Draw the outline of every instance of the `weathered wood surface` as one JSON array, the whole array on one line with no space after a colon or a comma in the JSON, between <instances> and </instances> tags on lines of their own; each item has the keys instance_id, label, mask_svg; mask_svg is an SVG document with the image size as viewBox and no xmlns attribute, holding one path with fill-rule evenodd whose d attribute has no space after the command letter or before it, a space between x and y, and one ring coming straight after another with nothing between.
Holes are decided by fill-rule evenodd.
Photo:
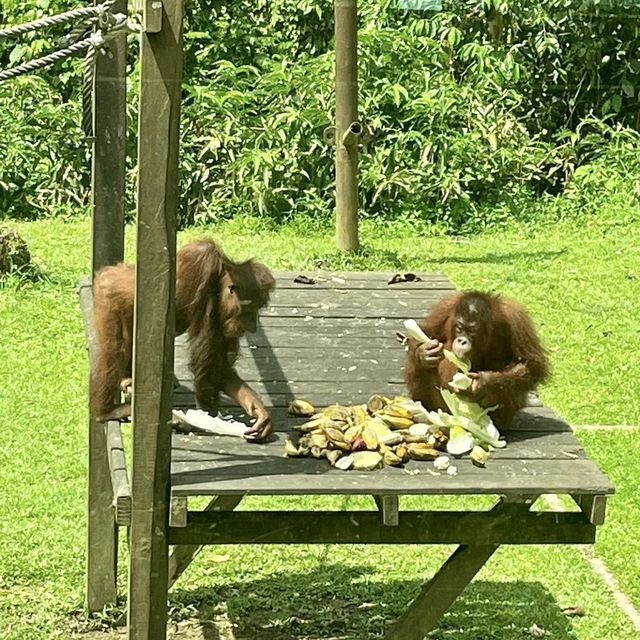
<instances>
[{"instance_id":1,"label":"weathered wood surface","mask_svg":"<svg viewBox=\"0 0 640 640\"><path fill-rule=\"evenodd\" d=\"M125 184L126 162L126 135L127 125L126 102L126 70L127 36L126 30L110 36L107 43L108 55L96 55L95 60L95 75L93 97L93 120L95 139L93 143L91 204L92 210L92 273L107 265L115 264L124 258L124 217L127 205ZM111 10L115 13L127 14L127 0L115 0ZM100 5L103 0L94 0L94 5Z\"/></svg>"},{"instance_id":2,"label":"weathered wood surface","mask_svg":"<svg viewBox=\"0 0 640 640\"><path fill-rule=\"evenodd\" d=\"M296 494L365 493L391 495L414 494L441 494L567 492L580 487L582 494L610 493L610 482L589 459L568 425L546 407L531 407L519 414L506 434L507 448L493 452L486 469L475 468L468 459L457 461L459 476L431 475L429 463L408 463L407 470L420 469L419 475L410 475L401 469L385 469L363 474L345 473L334 470L323 460L282 458L284 436L303 420L289 416L286 407L293 398L305 398L319 407L334 403L363 403L372 393L403 394L402 368L405 354L394 333L402 328L401 320L412 315L401 313L393 320L387 310L397 310L400 297L419 312L412 317L419 317L452 288L441 275L419 274L423 282L404 283L402 291L386 283L392 273L305 273L319 279L325 286L293 284L294 273L280 272L271 307L282 310L281 301L295 302L300 312L284 317L262 317L258 332L245 338L236 369L258 391L271 409L278 440L260 447L248 447L243 441L230 438L173 435L172 485L176 495L193 493L216 494ZM192 381L187 365L186 339L177 338L175 369L180 385L174 395L176 406L193 406ZM353 319L330 316L344 313L345 303L354 309L366 303L375 304L379 317ZM248 420L232 403L223 399L223 412ZM437 291L412 288L430 282L435 277L442 288ZM328 315L311 319L301 311L309 308ZM342 305L342 311L320 308L334 300ZM327 288L337 280L342 289ZM374 282L377 289L363 290Z\"/></svg>"},{"instance_id":3,"label":"weathered wood surface","mask_svg":"<svg viewBox=\"0 0 640 640\"><path fill-rule=\"evenodd\" d=\"M314 270L304 270L299 272L279 271L273 272L278 282L278 289L360 289L375 290L379 289L408 290L440 289L451 290L451 281L441 272L419 273L420 281L398 282L389 286L389 280L398 272L357 272ZM295 277L302 276L315 280L314 284L303 284L295 282Z\"/></svg>"},{"instance_id":4,"label":"weathered wood surface","mask_svg":"<svg viewBox=\"0 0 640 640\"><path fill-rule=\"evenodd\" d=\"M88 454L86 585L86 604L89 612L101 611L107 604L116 603L117 595L118 530L113 505L114 494L112 486L105 424L96 422L89 414ZM93 324L91 287L89 280L79 285L79 299L83 318L90 366L95 357L95 333Z\"/></svg>"},{"instance_id":5,"label":"weathered wood surface","mask_svg":"<svg viewBox=\"0 0 640 640\"><path fill-rule=\"evenodd\" d=\"M531 443L512 443L503 450L493 452L486 469L475 467L468 458L456 461L458 475L437 474L430 463L410 461L404 469L389 467L369 472L344 472L331 468L326 460L282 458L284 434L278 434L277 441L261 446L249 447L239 439L204 436L173 436L172 487L176 495L217 494L293 495L302 494L489 494L554 493L608 494L612 492L611 483L592 461L579 450L576 457L560 457L549 448L543 448ZM415 476L406 472L414 470L420 471Z\"/></svg>"},{"instance_id":6,"label":"weathered wood surface","mask_svg":"<svg viewBox=\"0 0 640 640\"><path fill-rule=\"evenodd\" d=\"M501 544L589 544L595 540L595 528L581 512L559 513L555 512L495 513L491 511L404 511L399 513L399 526L383 526L378 511L314 511L312 515L304 511L240 511L215 513L207 512L190 512L188 526L170 529L170 541L174 544L386 544L459 544L478 545Z\"/></svg>"},{"instance_id":7,"label":"weathered wood surface","mask_svg":"<svg viewBox=\"0 0 640 640\"><path fill-rule=\"evenodd\" d=\"M128 640L164 640L166 633L168 569L169 468L171 454L171 432L170 425L173 385L172 371L175 327L174 299L175 293L176 228L178 200L178 161L182 63L183 55L182 40L183 0L165 0L162 4L162 28L159 33L141 33L140 101L138 135L139 146L136 293L134 317L133 426L132 515L130 532Z\"/></svg>"},{"instance_id":8,"label":"weathered wood surface","mask_svg":"<svg viewBox=\"0 0 640 640\"><path fill-rule=\"evenodd\" d=\"M111 476L111 480L113 495L113 503L115 510L115 517L116 521L119 526L128 526L131 522L131 492L126 462L125 451L122 436L120 423L116 421L109 421L106 425L106 431L109 465Z\"/></svg>"}]
</instances>

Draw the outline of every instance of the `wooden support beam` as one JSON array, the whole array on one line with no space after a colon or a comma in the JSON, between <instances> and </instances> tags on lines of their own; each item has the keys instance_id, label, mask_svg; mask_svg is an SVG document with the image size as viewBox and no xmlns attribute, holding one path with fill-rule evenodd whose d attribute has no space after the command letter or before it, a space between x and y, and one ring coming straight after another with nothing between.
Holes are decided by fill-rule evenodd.
<instances>
[{"instance_id":1,"label":"wooden support beam","mask_svg":"<svg viewBox=\"0 0 640 640\"><path fill-rule=\"evenodd\" d=\"M169 526L174 527L183 527L187 525L188 511L188 498L183 496L176 496L172 495L170 501Z\"/></svg>"},{"instance_id":2,"label":"wooden support beam","mask_svg":"<svg viewBox=\"0 0 640 640\"><path fill-rule=\"evenodd\" d=\"M128 640L166 640L168 560L169 481L171 448L171 411L173 388L172 368L175 327L175 271L180 99L181 93L183 0L165 0L161 32L141 34L141 80L138 135L139 145L137 255L134 324L132 514L130 534Z\"/></svg>"},{"instance_id":3,"label":"wooden support beam","mask_svg":"<svg viewBox=\"0 0 640 640\"><path fill-rule=\"evenodd\" d=\"M580 508L590 522L595 525L602 525L605 521L607 501L607 496L603 495L580 495L572 494L572 498Z\"/></svg>"},{"instance_id":4,"label":"wooden support beam","mask_svg":"<svg viewBox=\"0 0 640 640\"><path fill-rule=\"evenodd\" d=\"M169 557L169 587L170 589L173 585L204 547L201 543L192 545L177 545L172 547ZM203 510L206 512L212 512L231 511L242 501L243 495L225 495L214 497Z\"/></svg>"},{"instance_id":5,"label":"wooden support beam","mask_svg":"<svg viewBox=\"0 0 640 640\"><path fill-rule=\"evenodd\" d=\"M423 640L426 634L433 630L443 615L499 547L500 539L488 545L481 535L475 540L472 531L469 544L461 544L447 560L440 569L423 587L420 593L385 636L385 640ZM519 496L501 497L486 515L495 517L497 522L512 522L512 526L519 526L518 518L535 515L529 511L536 499L537 495L521 495Z\"/></svg>"},{"instance_id":6,"label":"wooden support beam","mask_svg":"<svg viewBox=\"0 0 640 640\"><path fill-rule=\"evenodd\" d=\"M124 219L126 208L125 188L126 180L126 71L127 34L125 30L109 36L107 55L97 54L96 59L93 104L95 139L93 146L92 167L92 274L104 266L122 261L124 253ZM116 0L112 8L112 12L127 14L127 0ZM94 0L95 5L102 4L103 0Z\"/></svg>"},{"instance_id":7,"label":"wooden support beam","mask_svg":"<svg viewBox=\"0 0 640 640\"><path fill-rule=\"evenodd\" d=\"M368 544L466 544L471 545L504 544L589 544L595 540L595 527L580 513L532 513L444 511L424 512L401 512L398 526L381 525L379 512L346 512L332 511L318 512L242 511L227 513L190 512L188 525L183 528L171 528L169 535L171 544Z\"/></svg>"},{"instance_id":8,"label":"wooden support beam","mask_svg":"<svg viewBox=\"0 0 640 640\"><path fill-rule=\"evenodd\" d=\"M97 422L90 417L89 422L88 512L87 517L86 601L87 610L92 613L101 611L106 605L115 603L117 598L118 527L115 518L109 465L107 455L105 424Z\"/></svg>"},{"instance_id":9,"label":"wooden support beam","mask_svg":"<svg viewBox=\"0 0 640 640\"><path fill-rule=\"evenodd\" d=\"M423 640L426 634L433 629L441 618L478 572L498 549L498 545L470 546L462 545L457 548L431 580L425 584L417 598L393 626L385 636L385 640Z\"/></svg>"},{"instance_id":10,"label":"wooden support beam","mask_svg":"<svg viewBox=\"0 0 640 640\"><path fill-rule=\"evenodd\" d=\"M374 495L374 500L378 508L382 515L383 524L387 526L398 526L399 522L399 497L396 495Z\"/></svg>"},{"instance_id":11,"label":"wooden support beam","mask_svg":"<svg viewBox=\"0 0 640 640\"><path fill-rule=\"evenodd\" d=\"M163 4L162 0L137 0L137 11L141 19L142 30L147 33L158 33L162 27L162 14Z\"/></svg>"},{"instance_id":12,"label":"wooden support beam","mask_svg":"<svg viewBox=\"0 0 640 640\"><path fill-rule=\"evenodd\" d=\"M359 248L358 234L358 140L363 128L358 120L357 37L357 0L335 0L335 46L336 58L335 81L336 103L335 141L336 165L336 240L338 249L355 251Z\"/></svg>"},{"instance_id":13,"label":"wooden support beam","mask_svg":"<svg viewBox=\"0 0 640 640\"><path fill-rule=\"evenodd\" d=\"M106 433L113 498L113 503L115 510L115 520L119 526L129 526L131 521L131 491L129 481L120 423L116 421L109 421L106 426Z\"/></svg>"},{"instance_id":14,"label":"wooden support beam","mask_svg":"<svg viewBox=\"0 0 640 640\"><path fill-rule=\"evenodd\" d=\"M109 38L108 55L96 55L93 106L95 138L92 150L92 183L91 198L92 220L92 274L104 266L122 261L124 249L125 176L126 166L126 31ZM115 603L117 594L117 530L112 503L113 499L107 451L105 425L97 423L90 416L88 442L88 502L86 595L88 612L101 611L106 604ZM127 13L127 0L116 0L112 8L114 12ZM94 0L94 4L100 4L103 0Z\"/></svg>"}]
</instances>

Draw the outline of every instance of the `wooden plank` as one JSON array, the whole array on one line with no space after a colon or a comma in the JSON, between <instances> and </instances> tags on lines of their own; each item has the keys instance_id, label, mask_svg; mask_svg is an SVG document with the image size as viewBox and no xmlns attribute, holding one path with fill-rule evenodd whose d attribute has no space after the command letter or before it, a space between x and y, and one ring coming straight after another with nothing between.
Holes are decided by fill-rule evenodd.
<instances>
[{"instance_id":1,"label":"wooden plank","mask_svg":"<svg viewBox=\"0 0 640 640\"><path fill-rule=\"evenodd\" d=\"M605 522L607 499L606 495L581 495L571 494L573 499L590 522L595 525L601 525Z\"/></svg>"},{"instance_id":2,"label":"wooden plank","mask_svg":"<svg viewBox=\"0 0 640 640\"><path fill-rule=\"evenodd\" d=\"M443 295L456 290L448 279L427 278L423 281L417 282L396 283L391 285L383 278L378 279L333 281L329 280L318 280L314 285L306 285L294 283L293 276L288 280L277 279L276 289L280 291L288 290L297 291L344 290L342 289L353 290L386 291L405 291L412 292L439 291Z\"/></svg>"},{"instance_id":3,"label":"wooden plank","mask_svg":"<svg viewBox=\"0 0 640 640\"><path fill-rule=\"evenodd\" d=\"M331 306L345 304L359 305L374 301L384 301L391 309L401 301L409 303L419 303L426 300L432 302L440 299L449 292L413 289L395 289L390 287L384 290L368 289L333 289L329 288L319 289L309 287L303 290L297 289L276 289L271 298L269 306L286 307L296 307L302 303L306 305L327 305Z\"/></svg>"},{"instance_id":4,"label":"wooden plank","mask_svg":"<svg viewBox=\"0 0 640 640\"><path fill-rule=\"evenodd\" d=\"M614 491L611 483L592 461L586 458L548 459L502 458L495 451L485 469L476 467L467 459L456 460L458 475L436 474L431 463L409 462L405 468L410 471L418 470L418 475L410 475L401 468L388 467L370 472L344 472L331 468L324 460L283 458L282 435L277 442L257 447L230 438L173 436L172 487L176 495L251 494L255 495L346 494L398 495L407 494L492 494L555 493L608 494Z\"/></svg>"},{"instance_id":5,"label":"wooden plank","mask_svg":"<svg viewBox=\"0 0 640 640\"><path fill-rule=\"evenodd\" d=\"M190 545L177 545L172 547L169 557L169 587L170 589L203 548L203 544L194 544ZM229 495L225 496L217 496L212 499L205 508L204 511L212 512L231 511L241 502L243 496L239 495Z\"/></svg>"},{"instance_id":6,"label":"wooden plank","mask_svg":"<svg viewBox=\"0 0 640 640\"><path fill-rule=\"evenodd\" d=\"M502 544L591 544L595 539L595 528L580 512L558 513L525 512L497 514L492 512L460 511L436 511L430 512L408 511L400 513L399 526L393 527L382 525L378 511L237 511L213 514L206 512L191 512L188 527L170 528L170 541L174 544L331 544L458 544L479 545Z\"/></svg>"},{"instance_id":7,"label":"wooden plank","mask_svg":"<svg viewBox=\"0 0 640 640\"><path fill-rule=\"evenodd\" d=\"M299 317L324 318L383 318L392 319L421 318L433 307L440 297L427 297L432 295L428 294L423 298L414 298L398 301L396 305L392 306L385 300L374 299L369 302L361 304L353 303L347 299L340 303L324 304L317 305L315 302L302 299L295 305L270 305L261 311L261 317L274 317L295 318Z\"/></svg>"},{"instance_id":8,"label":"wooden plank","mask_svg":"<svg viewBox=\"0 0 640 640\"><path fill-rule=\"evenodd\" d=\"M132 482L133 495L130 543L128 629L128 640L164 640L166 636L168 566L169 469L171 453L170 421L173 386L172 364L173 360L176 230L176 218L178 202L178 161L180 100L181 96L183 0L164 0L161 32L141 34L141 67L139 121L139 161L137 248L133 401L133 459Z\"/></svg>"},{"instance_id":9,"label":"wooden plank","mask_svg":"<svg viewBox=\"0 0 640 640\"><path fill-rule=\"evenodd\" d=\"M400 283L393 285L387 285L388 281L399 272L391 271L339 271L316 269L318 270L310 270L292 271L274 270L273 274L277 281L278 287L287 286L313 287L319 285L309 285L297 284L293 282L295 277L301 275L315 279L319 284L326 283L336 286L346 283L350 285L355 282L361 282L369 284L382 282L387 286L419 286L421 282ZM425 272L417 270L412 272L421 278L423 282L434 281L443 281L453 288L455 287L443 272L435 271ZM412 270L406 269L402 273Z\"/></svg>"},{"instance_id":10,"label":"wooden plank","mask_svg":"<svg viewBox=\"0 0 640 640\"><path fill-rule=\"evenodd\" d=\"M505 448L493 451L488 463L490 469L492 461L515 459L524 461L532 459L569 461L575 459L586 459L587 455L584 449L571 433L539 432L504 432L503 436L508 444ZM181 451L179 459L185 461L192 455L194 464L200 464L202 457L215 462L217 456L237 455L241 458L246 454L246 446L243 442L217 436L186 436L175 434L173 448ZM287 427L276 423L276 442L261 445L258 455L276 457L283 451L283 439L290 436L295 442L300 434L292 430L294 425L302 423L305 419L290 417ZM283 473L289 463L283 460ZM244 415L243 420L248 423L248 417ZM469 462L464 457L462 463Z\"/></svg>"},{"instance_id":11,"label":"wooden plank","mask_svg":"<svg viewBox=\"0 0 640 640\"><path fill-rule=\"evenodd\" d=\"M362 363L346 358L341 362L334 363L321 360L317 358L312 362L305 360L273 364L264 361L258 362L248 362L244 361L238 364L237 369L243 379L256 382L264 380L265 384L278 382L285 383L290 380L300 385L307 383L308 388L317 383L333 382L335 386L340 386L345 383L364 383L369 382L368 387L372 391L380 381L386 384L403 385L402 361L388 362L386 367L371 364L366 360ZM177 375L179 382L189 388L193 388L190 374L178 370Z\"/></svg>"},{"instance_id":12,"label":"wooden plank","mask_svg":"<svg viewBox=\"0 0 640 640\"><path fill-rule=\"evenodd\" d=\"M392 394L402 390L400 383L391 384L384 379L373 380L364 378L364 380L349 380L345 379L338 381L315 381L311 383L298 383L291 381L283 380L256 382L252 385L256 392L263 396L277 398L282 396L303 397L311 396L315 398L325 398L324 404L332 404L336 402L344 403L343 399L348 398L347 402L365 402L374 393Z\"/></svg>"},{"instance_id":13,"label":"wooden plank","mask_svg":"<svg viewBox=\"0 0 640 640\"><path fill-rule=\"evenodd\" d=\"M88 457L87 544L86 569L86 604L89 612L100 612L106 605L117 602L117 564L118 532L113 505L113 495L109 465L105 424L94 422L89 413ZM84 323L90 367L95 355L95 334L92 319L92 303L91 288L85 284L79 290L79 299Z\"/></svg>"},{"instance_id":14,"label":"wooden plank","mask_svg":"<svg viewBox=\"0 0 640 640\"><path fill-rule=\"evenodd\" d=\"M92 274L104 266L122 261L124 249L124 213L126 208L125 189L126 152L126 33L122 32L109 39L109 55L96 56L93 93L93 124L95 135L92 148L91 231L91 250ZM90 613L101 611L106 605L115 603L117 595L117 525L114 518L112 502L113 498L107 453L105 427L89 417L88 452L88 512L86 590L87 608ZM127 13L127 0L116 0L112 8L114 12ZM94 0L96 6L102 0Z\"/></svg>"},{"instance_id":15,"label":"wooden plank","mask_svg":"<svg viewBox=\"0 0 640 640\"><path fill-rule=\"evenodd\" d=\"M106 426L106 435L113 496L113 502L115 509L115 520L119 526L129 526L131 522L131 493L126 462L125 452L122 438L120 422L114 421L109 421Z\"/></svg>"}]
</instances>

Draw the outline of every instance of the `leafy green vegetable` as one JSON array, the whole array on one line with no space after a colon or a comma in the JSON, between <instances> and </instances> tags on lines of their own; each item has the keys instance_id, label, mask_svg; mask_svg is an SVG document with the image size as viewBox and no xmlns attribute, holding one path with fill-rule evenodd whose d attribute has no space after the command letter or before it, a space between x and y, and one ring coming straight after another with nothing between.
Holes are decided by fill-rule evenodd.
<instances>
[{"instance_id":1,"label":"leafy green vegetable","mask_svg":"<svg viewBox=\"0 0 640 640\"><path fill-rule=\"evenodd\" d=\"M468 360L463 360L459 358L452 352L446 349L443 349L443 354L445 358L457 366L464 374L468 374L470 370L471 365Z\"/></svg>"}]
</instances>

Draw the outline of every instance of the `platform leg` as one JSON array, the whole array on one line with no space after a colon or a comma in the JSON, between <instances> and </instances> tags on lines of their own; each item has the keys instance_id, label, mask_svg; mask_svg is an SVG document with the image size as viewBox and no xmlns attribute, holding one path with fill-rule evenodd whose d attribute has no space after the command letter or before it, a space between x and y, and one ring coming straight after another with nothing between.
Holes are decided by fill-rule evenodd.
<instances>
[{"instance_id":1,"label":"platform leg","mask_svg":"<svg viewBox=\"0 0 640 640\"><path fill-rule=\"evenodd\" d=\"M171 549L169 557L169 576L168 585L170 589L178 579L200 552L204 545L174 545ZM243 496L239 495L225 495L214 497L205 508L204 511L232 511L241 501Z\"/></svg>"},{"instance_id":2,"label":"platform leg","mask_svg":"<svg viewBox=\"0 0 640 640\"><path fill-rule=\"evenodd\" d=\"M88 510L86 588L87 610L91 613L99 612L108 604L115 604L117 595L117 561L118 529L115 519L110 473L107 455L105 425L90 419L89 430Z\"/></svg>"},{"instance_id":3,"label":"platform leg","mask_svg":"<svg viewBox=\"0 0 640 640\"><path fill-rule=\"evenodd\" d=\"M423 640L424 636L434 628L444 614L497 549L499 545L479 546L470 546L460 545L447 560L441 568L423 587L419 595L386 635L384 640Z\"/></svg>"},{"instance_id":4,"label":"platform leg","mask_svg":"<svg viewBox=\"0 0 640 640\"><path fill-rule=\"evenodd\" d=\"M433 630L445 613L498 548L498 544L492 545L460 545L442 566L438 572L423 586L420 593L385 636L385 640L423 640L426 634ZM529 510L537 497L533 495L501 497L491 510L498 517L511 518Z\"/></svg>"}]
</instances>

